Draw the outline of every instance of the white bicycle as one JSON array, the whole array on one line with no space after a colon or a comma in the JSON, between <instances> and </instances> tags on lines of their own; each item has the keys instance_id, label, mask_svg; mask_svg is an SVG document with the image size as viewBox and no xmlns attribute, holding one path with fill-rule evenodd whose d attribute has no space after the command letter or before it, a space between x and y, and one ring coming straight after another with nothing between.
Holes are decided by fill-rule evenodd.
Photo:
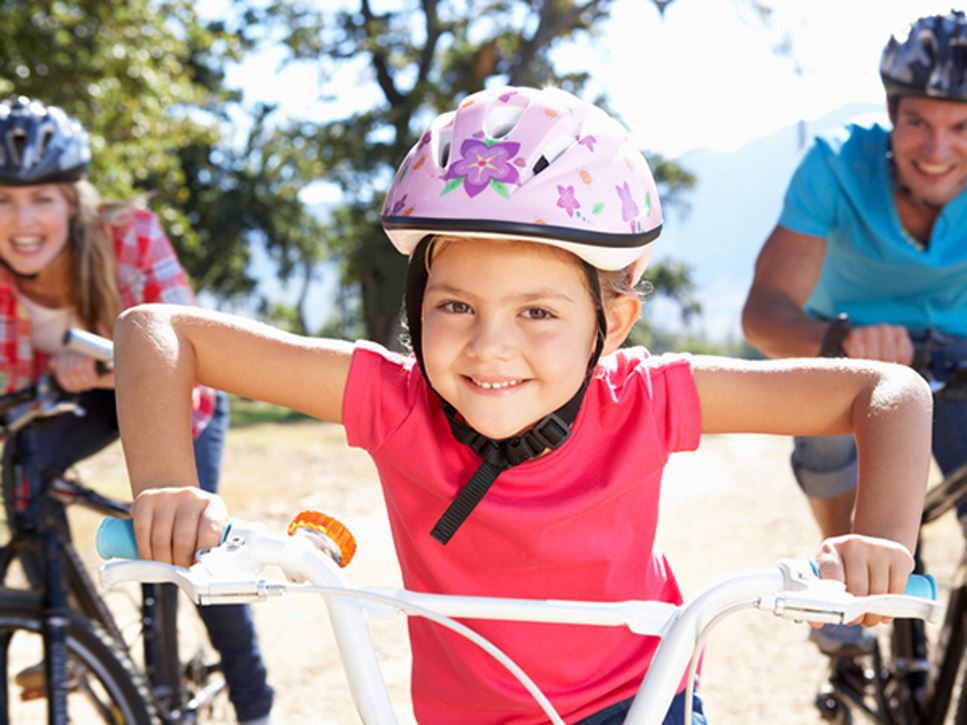
<instances>
[{"instance_id":1,"label":"white bicycle","mask_svg":"<svg viewBox=\"0 0 967 725\"><path fill-rule=\"evenodd\" d=\"M397 723L367 626L368 620L403 615L425 617L464 636L486 650L516 676L554 724L564 722L528 675L496 646L453 618L502 620L626 627L635 634L659 636L662 640L627 717L626 724L660 725L687 667L689 684L694 682L694 669L710 628L729 613L752 608L795 621L845 623L867 614L940 621L943 606L936 601L936 584L931 576L911 576L905 595L851 596L840 582L819 579L809 560L782 560L772 568L732 574L679 606L655 601L600 602L516 599L425 594L397 588L363 588L352 585L342 573L356 549L351 535L338 521L317 512L304 512L295 517L285 533L270 532L264 524L234 521L226 528L220 546L199 551L195 565L186 568L137 559L137 549L130 520L106 519L97 533L97 549L104 559L128 559L106 563L99 569L102 585L113 586L126 581L175 583L197 604L255 602L288 593L318 593L325 601L353 700L363 723ZM268 566L279 566L287 580L272 581L261 574ZM686 697L685 723L691 722L691 692Z\"/></svg>"}]
</instances>

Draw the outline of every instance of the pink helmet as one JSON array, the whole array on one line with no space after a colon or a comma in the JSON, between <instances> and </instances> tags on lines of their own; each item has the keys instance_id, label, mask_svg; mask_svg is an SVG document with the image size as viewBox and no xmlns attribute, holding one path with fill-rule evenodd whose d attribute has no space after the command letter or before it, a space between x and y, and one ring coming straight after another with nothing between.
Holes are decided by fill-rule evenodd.
<instances>
[{"instance_id":1,"label":"pink helmet","mask_svg":"<svg viewBox=\"0 0 967 725\"><path fill-rule=\"evenodd\" d=\"M387 195L382 214L382 225L396 248L409 256L424 237L431 234L526 239L566 249L598 269L615 270L631 266L631 282L639 281L662 225L659 197L648 165L624 127L602 110L562 90L503 87L481 91L466 98L456 111L437 116L404 160Z\"/></svg>"}]
</instances>

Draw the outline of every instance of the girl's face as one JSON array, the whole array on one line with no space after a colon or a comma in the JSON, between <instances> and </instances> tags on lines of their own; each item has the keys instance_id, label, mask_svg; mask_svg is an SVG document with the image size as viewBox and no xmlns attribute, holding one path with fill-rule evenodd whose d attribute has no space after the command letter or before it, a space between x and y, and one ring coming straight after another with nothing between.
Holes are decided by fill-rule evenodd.
<instances>
[{"instance_id":1,"label":"girl's face","mask_svg":"<svg viewBox=\"0 0 967 725\"><path fill-rule=\"evenodd\" d=\"M891 143L899 179L910 188L914 196L939 206L947 203L963 191L967 182L967 103L912 97L899 98L894 117L894 127Z\"/></svg>"},{"instance_id":2,"label":"girl's face","mask_svg":"<svg viewBox=\"0 0 967 725\"><path fill-rule=\"evenodd\" d=\"M58 186L53 184L25 186L0 186L0 254L5 262L17 272L26 275L36 274L48 266L64 249L68 241L70 217L73 211L70 203Z\"/></svg>"},{"instance_id":3,"label":"girl's face","mask_svg":"<svg viewBox=\"0 0 967 725\"><path fill-rule=\"evenodd\" d=\"M585 273L576 257L537 244L475 240L459 240L446 243L433 260L424 297L423 352L427 376L440 395L453 405L472 427L487 437L500 440L519 434L568 401L582 384L593 347L597 316Z\"/></svg>"}]
</instances>

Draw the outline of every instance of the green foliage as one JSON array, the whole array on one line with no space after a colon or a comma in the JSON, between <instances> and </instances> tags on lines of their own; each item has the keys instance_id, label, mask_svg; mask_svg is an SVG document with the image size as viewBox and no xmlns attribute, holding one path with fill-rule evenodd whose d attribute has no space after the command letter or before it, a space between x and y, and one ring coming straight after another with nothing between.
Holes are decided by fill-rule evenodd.
<instances>
[{"instance_id":1,"label":"green foliage","mask_svg":"<svg viewBox=\"0 0 967 725\"><path fill-rule=\"evenodd\" d=\"M129 0L123 4L88 0L42 2L35 0L1 0L0 5L0 95L23 94L61 106L84 124L91 134L93 157L90 178L107 198L123 198L159 191L152 205L160 215L176 246L183 250L199 246L203 240L184 212L190 194L181 154L195 148L212 148L220 139L215 112L234 97L223 85L225 64L240 59L244 44L240 38L199 22L190 0Z\"/></svg>"},{"instance_id":2,"label":"green foliage","mask_svg":"<svg viewBox=\"0 0 967 725\"><path fill-rule=\"evenodd\" d=\"M584 35L596 35L614 0L547 0L537 3L520 0L448 3L437 0L405 3L401 10L379 12L366 0L341 10L312 9L295 2L276 0L258 18L290 51L292 60L317 63L323 74L331 77L351 63L367 91L374 91L377 99L369 108L349 109L341 117L315 123L302 119L280 125L279 133L291 144L300 143L305 163L296 171L306 183L321 177L340 186L346 202L332 213L320 244L328 248L316 257L333 256L341 260L344 285L359 285L360 310L368 337L398 348L405 261L386 241L378 223L381 201L397 166L432 115L451 109L456 101L493 79L515 85L555 85L580 94L588 75L557 73L550 55L558 46ZM693 176L666 159L652 155L664 200L673 205L681 203L682 195L695 184ZM661 264L653 272L657 292L674 297L691 292L678 267L663 273ZM693 298L683 298L683 314L692 315L699 309Z\"/></svg>"},{"instance_id":3,"label":"green foliage","mask_svg":"<svg viewBox=\"0 0 967 725\"><path fill-rule=\"evenodd\" d=\"M87 0L0 0L0 95L25 94L62 106L90 129L94 154L90 178L108 199L148 194L196 287L225 300L256 292L248 271L252 244L264 244L285 282L297 285L298 299L289 310L263 302L265 316L290 329L307 333L306 298L321 261L338 260L346 289L337 316L325 328L355 337L361 320L367 337L397 347L405 260L389 246L378 224L381 201L396 167L432 115L451 108L458 99L492 81L536 85L553 84L581 94L588 74L557 72L550 56L555 49L582 36L596 35L614 0L459 0L409 0L385 11L366 0L330 6L293 0L235 0L232 16L203 23L191 0L127 0L123 3ZM326 120L287 117L270 105L242 106L239 92L226 85L226 68L256 47L282 44L290 60L317 65L320 88L307 90L307 103L328 90L327 79L352 68L359 81L340 114ZM665 205L679 204L695 178L656 155L652 159ZM320 179L338 185L345 203L319 217L300 200L300 190ZM656 265L650 274L658 294L681 297L685 316L697 310L681 272ZM360 107L359 98L376 99Z\"/></svg>"},{"instance_id":4,"label":"green foliage","mask_svg":"<svg viewBox=\"0 0 967 725\"><path fill-rule=\"evenodd\" d=\"M286 408L268 403L230 395L229 408L229 424L231 428L240 428L258 424L292 422L310 420L308 416Z\"/></svg>"},{"instance_id":5,"label":"green foliage","mask_svg":"<svg viewBox=\"0 0 967 725\"><path fill-rule=\"evenodd\" d=\"M252 242L264 242L286 276L300 260L319 261L321 226L298 199L304 176L291 170L301 165L297 149L268 129L265 122L273 108L254 108L247 137L240 145L229 136L237 133L234 123L241 113L239 92L225 85L226 66L241 59L256 41L243 16L230 29L224 21L202 23L191 0L127 0L123 3L96 1L0 0L0 95L25 94L61 106L84 124L91 134L93 161L89 177L106 198L149 197L151 207L160 217L196 287L226 299L252 293L256 282L247 273Z\"/></svg>"}]
</instances>

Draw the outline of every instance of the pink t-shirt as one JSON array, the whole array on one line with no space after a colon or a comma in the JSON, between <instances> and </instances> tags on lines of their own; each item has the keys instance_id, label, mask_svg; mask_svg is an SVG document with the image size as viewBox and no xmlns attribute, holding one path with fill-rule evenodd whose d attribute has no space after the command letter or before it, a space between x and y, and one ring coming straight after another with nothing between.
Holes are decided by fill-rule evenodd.
<instances>
[{"instance_id":1,"label":"pink t-shirt","mask_svg":"<svg viewBox=\"0 0 967 725\"><path fill-rule=\"evenodd\" d=\"M614 601L640 599L680 603L682 595L664 557L653 550L662 470L670 452L696 449L701 433L700 404L688 360L680 356L651 357L641 348L624 349L602 360L595 373L573 427L572 438L545 456L505 470L446 547L430 536L432 526L481 463L476 454L453 438L436 394L429 390L413 357L396 355L374 344L360 343L354 352L342 414L350 445L367 449L377 466L405 586L414 591L527 598ZM500 647L528 673L569 723L634 695L657 647L657 638L634 635L624 628L476 621L465 622ZM415 714L420 723L544 723L547 719L516 679L491 657L465 639L421 618L409 619L413 658L412 691Z\"/></svg>"}]
</instances>

